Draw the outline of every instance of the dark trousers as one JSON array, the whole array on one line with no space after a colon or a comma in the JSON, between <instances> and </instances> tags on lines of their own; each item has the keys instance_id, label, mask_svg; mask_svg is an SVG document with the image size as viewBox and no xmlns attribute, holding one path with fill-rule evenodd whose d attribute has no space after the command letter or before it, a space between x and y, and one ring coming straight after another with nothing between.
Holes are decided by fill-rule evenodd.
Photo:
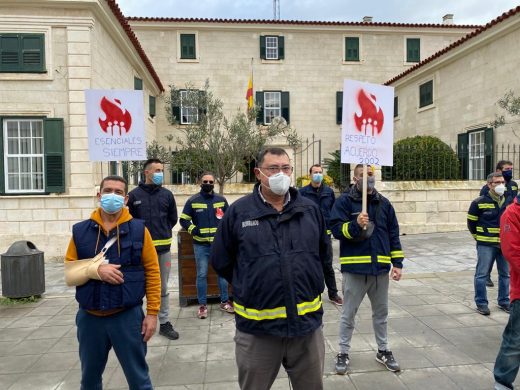
<instances>
[{"instance_id":1,"label":"dark trousers","mask_svg":"<svg viewBox=\"0 0 520 390\"><path fill-rule=\"evenodd\" d=\"M520 300L516 300L511 303L509 320L504 331L502 343L494 367L494 376L496 382L506 388L513 389L513 383L517 375L520 365ZM494 388L502 388L497 386Z\"/></svg>"},{"instance_id":2,"label":"dark trousers","mask_svg":"<svg viewBox=\"0 0 520 390\"><path fill-rule=\"evenodd\" d=\"M333 268L333 256L332 241L332 237L329 244L327 260L323 268L325 283L328 290L328 294L329 298L333 298L337 296L338 292L335 275L335 272Z\"/></svg>"},{"instance_id":3,"label":"dark trousers","mask_svg":"<svg viewBox=\"0 0 520 390\"><path fill-rule=\"evenodd\" d=\"M144 314L140 305L107 317L93 316L81 308L76 315L77 334L79 345L79 353L81 364L81 390L95 390L102 389L102 376L107 362L109 351L113 347L117 357L125 374L130 390L151 390L152 386L148 371L148 366L145 359L147 348L142 336L141 331Z\"/></svg>"},{"instance_id":4,"label":"dark trousers","mask_svg":"<svg viewBox=\"0 0 520 390\"><path fill-rule=\"evenodd\" d=\"M307 336L289 338L264 335L253 335L236 330L235 339L236 346L235 350L239 376L238 380L241 390L269 390L277 376L281 365L286 369L291 383L294 390L323 390L323 378L325 345L321 327Z\"/></svg>"}]
</instances>

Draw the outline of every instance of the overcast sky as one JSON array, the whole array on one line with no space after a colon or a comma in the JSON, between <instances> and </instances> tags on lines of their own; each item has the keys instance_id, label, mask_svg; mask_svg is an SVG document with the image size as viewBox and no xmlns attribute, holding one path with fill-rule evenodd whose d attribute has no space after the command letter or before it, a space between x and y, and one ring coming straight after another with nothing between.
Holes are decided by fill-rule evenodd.
<instances>
[{"instance_id":1,"label":"overcast sky","mask_svg":"<svg viewBox=\"0 0 520 390\"><path fill-rule=\"evenodd\" d=\"M374 22L435 23L441 23L444 15L449 13L454 14L454 23L459 24L484 24L512 8L520 5L520 0L430 0L426 1L418 0L363 0L359 1L345 0L280 0L280 9L281 19L286 20L354 21L361 21L364 16L372 16ZM174 17L252 19L273 19L273 0L121 0L117 1L125 16Z\"/></svg>"}]
</instances>

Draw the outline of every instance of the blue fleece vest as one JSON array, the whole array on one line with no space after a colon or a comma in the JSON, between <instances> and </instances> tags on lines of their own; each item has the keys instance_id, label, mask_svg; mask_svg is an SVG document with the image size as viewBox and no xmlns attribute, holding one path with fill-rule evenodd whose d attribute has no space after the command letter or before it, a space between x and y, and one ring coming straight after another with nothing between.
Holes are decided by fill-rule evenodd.
<instances>
[{"instance_id":1,"label":"blue fleece vest","mask_svg":"<svg viewBox=\"0 0 520 390\"><path fill-rule=\"evenodd\" d=\"M107 310L119 308L129 308L141 304L145 293L145 275L141 257L144 239L144 221L136 218L119 225L119 243L117 241L106 251L105 258L112 264L122 264L120 269L123 274L124 284L114 285L97 280L92 280L81 286L76 287L76 298L81 308L88 310ZM92 220L87 220L73 225L73 238L79 259L86 259L94 257L103 247L110 238L117 234L117 230L113 229L107 237L101 232L96 253L96 244L98 237L99 227L98 223ZM120 251L118 255L118 243Z\"/></svg>"}]
</instances>

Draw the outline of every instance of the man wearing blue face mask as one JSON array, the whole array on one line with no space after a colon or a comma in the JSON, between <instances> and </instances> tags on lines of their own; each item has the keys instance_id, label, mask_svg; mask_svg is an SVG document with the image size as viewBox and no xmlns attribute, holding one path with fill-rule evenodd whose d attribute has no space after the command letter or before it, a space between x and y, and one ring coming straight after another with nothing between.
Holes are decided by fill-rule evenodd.
<instances>
[{"instance_id":1,"label":"man wearing blue face mask","mask_svg":"<svg viewBox=\"0 0 520 390\"><path fill-rule=\"evenodd\" d=\"M496 166L496 173L501 173L505 181L505 190L504 194L505 204L506 208L510 203L511 204L517 195L518 191L518 184L512 179L513 175L513 163L508 160L500 160ZM482 196L487 195L489 191L489 187L487 183L482 187L479 195ZM489 277L486 283L486 287L494 287L494 285L490 277ZM493 261L490 266L490 274L493 267Z\"/></svg>"},{"instance_id":2,"label":"man wearing blue face mask","mask_svg":"<svg viewBox=\"0 0 520 390\"><path fill-rule=\"evenodd\" d=\"M323 169L320 164L314 164L309 170L311 181L308 185L303 187L299 190L301 195L315 202L319 207L325 220L327 228L327 234L331 236L330 223L330 213L335 201L335 196L334 192L330 187L323 183ZM329 259L324 270L325 277L325 281L328 291L329 300L340 307L343 303L342 298L338 295L338 291L336 283L335 274L333 267L333 260L332 241L329 249L330 253Z\"/></svg>"},{"instance_id":3,"label":"man wearing blue face mask","mask_svg":"<svg viewBox=\"0 0 520 390\"><path fill-rule=\"evenodd\" d=\"M113 348L125 374L129 389L151 390L152 386L146 361L147 343L155 332L160 304L160 279L157 255L152 243L152 238L143 221L133 218L124 206L127 201L127 182L120 176L108 176L102 180L97 198L101 206L93 211L89 219L75 224L72 229L72 238L69 244L65 258L66 265L80 265L80 260L90 264L87 271L88 279L76 283L76 299L79 304L76 320L81 366L81 390L102 389L102 377L110 350ZM102 253L106 261L88 261ZM143 299L146 295L146 316L142 309Z\"/></svg>"},{"instance_id":4,"label":"man wearing blue face mask","mask_svg":"<svg viewBox=\"0 0 520 390\"><path fill-rule=\"evenodd\" d=\"M171 257L172 230L178 219L176 203L172 192L162 186L164 171L163 163L158 159L151 158L144 163L144 182L140 182L138 186L129 193L128 207L131 214L134 218L143 219L151 234L159 259L161 279L161 307L158 317L160 325L159 333L169 339L174 340L178 339L179 335L174 329L169 319L169 300L168 283L171 266Z\"/></svg>"}]
</instances>

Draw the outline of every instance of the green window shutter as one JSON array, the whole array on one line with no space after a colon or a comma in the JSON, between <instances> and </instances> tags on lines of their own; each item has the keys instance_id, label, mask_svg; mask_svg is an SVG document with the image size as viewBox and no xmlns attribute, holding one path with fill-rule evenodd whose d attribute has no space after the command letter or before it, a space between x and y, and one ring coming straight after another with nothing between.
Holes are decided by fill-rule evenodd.
<instances>
[{"instance_id":1,"label":"green window shutter","mask_svg":"<svg viewBox=\"0 0 520 390\"><path fill-rule=\"evenodd\" d=\"M22 65L20 49L20 39L19 35L15 34L0 34L0 71L6 72L15 71L20 72L22 69Z\"/></svg>"},{"instance_id":2,"label":"green window shutter","mask_svg":"<svg viewBox=\"0 0 520 390\"><path fill-rule=\"evenodd\" d=\"M279 60L284 59L284 55L285 51L284 46L284 36L278 36L278 58Z\"/></svg>"},{"instance_id":3,"label":"green window shutter","mask_svg":"<svg viewBox=\"0 0 520 390\"><path fill-rule=\"evenodd\" d=\"M462 133L458 135L457 154L460 164L462 176L462 179L468 179L469 175L468 176L469 164L469 151L468 146L469 138L468 133Z\"/></svg>"},{"instance_id":4,"label":"green window shutter","mask_svg":"<svg viewBox=\"0 0 520 390\"><path fill-rule=\"evenodd\" d=\"M156 97L151 95L149 97L149 116L153 118L154 117L156 116Z\"/></svg>"},{"instance_id":5,"label":"green window shutter","mask_svg":"<svg viewBox=\"0 0 520 390\"><path fill-rule=\"evenodd\" d=\"M4 155L3 142L4 136L3 132L4 130L3 123L3 119L4 118L0 117L0 194L4 194L5 191L4 186L5 177L4 172Z\"/></svg>"},{"instance_id":6,"label":"green window shutter","mask_svg":"<svg viewBox=\"0 0 520 390\"><path fill-rule=\"evenodd\" d=\"M493 128L486 128L484 132L484 138L485 142L484 147L484 169L485 175L495 170L495 167L493 163L494 159L494 153Z\"/></svg>"},{"instance_id":7,"label":"green window shutter","mask_svg":"<svg viewBox=\"0 0 520 390\"><path fill-rule=\"evenodd\" d=\"M266 57L266 37L264 36L260 36L260 57L261 59L265 59Z\"/></svg>"},{"instance_id":8,"label":"green window shutter","mask_svg":"<svg viewBox=\"0 0 520 390\"><path fill-rule=\"evenodd\" d=\"M22 34L21 37L21 48L22 68L24 72L45 72L44 46L45 47L43 34Z\"/></svg>"},{"instance_id":9,"label":"green window shutter","mask_svg":"<svg viewBox=\"0 0 520 390\"><path fill-rule=\"evenodd\" d=\"M180 119L180 111L181 113L180 106L180 91L176 91L171 93L171 102L172 106L171 109L172 119L173 123L178 124L180 124L181 120Z\"/></svg>"},{"instance_id":10,"label":"green window shutter","mask_svg":"<svg viewBox=\"0 0 520 390\"><path fill-rule=\"evenodd\" d=\"M181 34L180 38L181 42L181 59L196 59L195 35L196 34Z\"/></svg>"},{"instance_id":11,"label":"green window shutter","mask_svg":"<svg viewBox=\"0 0 520 390\"><path fill-rule=\"evenodd\" d=\"M433 80L431 80L419 86L419 108L424 107L433 104Z\"/></svg>"},{"instance_id":12,"label":"green window shutter","mask_svg":"<svg viewBox=\"0 0 520 390\"><path fill-rule=\"evenodd\" d=\"M398 108L398 98L396 95L394 98L394 103L393 116L394 118L398 117L399 113Z\"/></svg>"},{"instance_id":13,"label":"green window shutter","mask_svg":"<svg viewBox=\"0 0 520 390\"><path fill-rule=\"evenodd\" d=\"M290 123L290 105L289 92L281 92L281 116L285 119L287 123Z\"/></svg>"},{"instance_id":14,"label":"green window shutter","mask_svg":"<svg viewBox=\"0 0 520 390\"><path fill-rule=\"evenodd\" d=\"M258 111L256 121L257 124L264 124L264 93L257 90L256 94L255 103L258 107Z\"/></svg>"},{"instance_id":15,"label":"green window shutter","mask_svg":"<svg viewBox=\"0 0 520 390\"><path fill-rule=\"evenodd\" d=\"M134 90L143 90L143 80L135 76L134 77Z\"/></svg>"},{"instance_id":16,"label":"green window shutter","mask_svg":"<svg viewBox=\"0 0 520 390\"><path fill-rule=\"evenodd\" d=\"M406 61L409 62L420 62L420 39L418 38L407 38L406 42L407 46L407 57Z\"/></svg>"},{"instance_id":17,"label":"green window shutter","mask_svg":"<svg viewBox=\"0 0 520 390\"><path fill-rule=\"evenodd\" d=\"M44 148L45 170L45 192L52 193L60 193L65 192L65 181L64 148L64 123L62 118L46 118L44 121Z\"/></svg>"},{"instance_id":18,"label":"green window shutter","mask_svg":"<svg viewBox=\"0 0 520 390\"><path fill-rule=\"evenodd\" d=\"M110 161L109 164L109 175L118 175L117 170L117 162L115 161Z\"/></svg>"},{"instance_id":19,"label":"green window shutter","mask_svg":"<svg viewBox=\"0 0 520 390\"><path fill-rule=\"evenodd\" d=\"M338 124L342 124L342 117L343 97L343 92L341 91L337 91L336 94L336 123Z\"/></svg>"},{"instance_id":20,"label":"green window shutter","mask_svg":"<svg viewBox=\"0 0 520 390\"><path fill-rule=\"evenodd\" d=\"M359 38L357 37L346 37L345 40L345 60L348 61L359 61Z\"/></svg>"}]
</instances>

